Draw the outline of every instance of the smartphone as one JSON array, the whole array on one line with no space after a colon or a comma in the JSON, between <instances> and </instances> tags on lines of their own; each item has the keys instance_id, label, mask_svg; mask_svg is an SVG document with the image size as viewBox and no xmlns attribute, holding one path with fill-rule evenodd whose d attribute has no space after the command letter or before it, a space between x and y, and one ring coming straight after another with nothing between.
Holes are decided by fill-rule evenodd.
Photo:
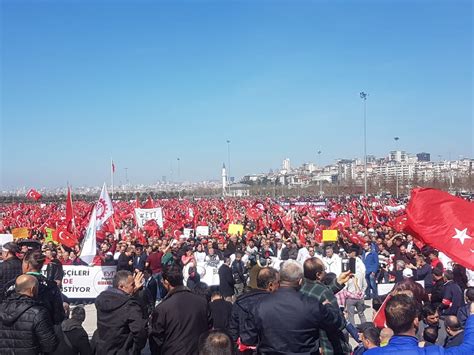
<instances>
[{"instance_id":1,"label":"smartphone","mask_svg":"<svg viewBox=\"0 0 474 355\"><path fill-rule=\"evenodd\" d=\"M341 266L342 272L346 272L349 271L353 274L355 274L356 265L356 261L355 258L342 258L341 262L342 264L342 268Z\"/></svg>"},{"instance_id":2,"label":"smartphone","mask_svg":"<svg viewBox=\"0 0 474 355\"><path fill-rule=\"evenodd\" d=\"M349 265L350 259L348 258L342 258L341 263L342 264L341 269L343 273L349 271Z\"/></svg>"},{"instance_id":3,"label":"smartphone","mask_svg":"<svg viewBox=\"0 0 474 355\"><path fill-rule=\"evenodd\" d=\"M352 274L355 274L356 272L356 259L354 258L349 258L349 269Z\"/></svg>"}]
</instances>

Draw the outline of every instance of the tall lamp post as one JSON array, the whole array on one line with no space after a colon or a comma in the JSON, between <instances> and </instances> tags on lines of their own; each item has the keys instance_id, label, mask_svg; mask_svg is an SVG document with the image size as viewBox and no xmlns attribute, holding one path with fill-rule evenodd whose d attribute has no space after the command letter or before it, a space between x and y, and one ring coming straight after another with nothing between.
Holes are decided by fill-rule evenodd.
<instances>
[{"instance_id":1,"label":"tall lamp post","mask_svg":"<svg viewBox=\"0 0 474 355\"><path fill-rule=\"evenodd\" d=\"M396 155L395 157L395 166L396 184L396 197L398 200L399 196L399 186L398 169L398 163ZM394 154L397 154L398 150L398 143L399 137L394 137L394 138L396 145L396 153Z\"/></svg>"},{"instance_id":2,"label":"tall lamp post","mask_svg":"<svg viewBox=\"0 0 474 355\"><path fill-rule=\"evenodd\" d=\"M177 161L177 169L178 181L180 178L180 159L178 156Z\"/></svg>"},{"instance_id":3,"label":"tall lamp post","mask_svg":"<svg viewBox=\"0 0 474 355\"><path fill-rule=\"evenodd\" d=\"M364 102L364 153L364 195L367 196L367 148L366 119L366 102L368 94L364 92L360 92L360 97Z\"/></svg>"},{"instance_id":4,"label":"tall lamp post","mask_svg":"<svg viewBox=\"0 0 474 355\"><path fill-rule=\"evenodd\" d=\"M320 174L319 181L319 195L322 196L322 185L321 176ZM321 163L320 160L320 156L322 152L323 151L319 150L317 151L318 157L318 163L322 164Z\"/></svg>"},{"instance_id":5,"label":"tall lamp post","mask_svg":"<svg viewBox=\"0 0 474 355\"><path fill-rule=\"evenodd\" d=\"M231 141L230 140L226 140L227 146L228 161L227 170L227 183L229 190L229 194L230 192L230 145Z\"/></svg>"}]
</instances>

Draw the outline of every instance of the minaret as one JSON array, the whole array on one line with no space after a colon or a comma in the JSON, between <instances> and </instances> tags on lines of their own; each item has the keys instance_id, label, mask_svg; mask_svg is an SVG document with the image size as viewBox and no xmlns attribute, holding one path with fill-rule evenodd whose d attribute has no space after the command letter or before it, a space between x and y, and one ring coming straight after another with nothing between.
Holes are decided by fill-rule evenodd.
<instances>
[{"instance_id":1,"label":"minaret","mask_svg":"<svg viewBox=\"0 0 474 355\"><path fill-rule=\"evenodd\" d=\"M223 162L222 171L222 195L225 196L226 194L227 177L225 165Z\"/></svg>"}]
</instances>

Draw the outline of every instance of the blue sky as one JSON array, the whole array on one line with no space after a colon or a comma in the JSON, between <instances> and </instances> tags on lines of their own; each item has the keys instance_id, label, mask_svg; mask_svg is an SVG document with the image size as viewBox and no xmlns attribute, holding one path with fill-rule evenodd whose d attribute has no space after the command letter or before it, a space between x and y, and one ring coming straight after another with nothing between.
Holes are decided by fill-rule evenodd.
<instances>
[{"instance_id":1,"label":"blue sky","mask_svg":"<svg viewBox=\"0 0 474 355\"><path fill-rule=\"evenodd\" d=\"M473 108L472 5L469 1L37 1L3 0L2 5L1 34L1 188L56 186L98 185L109 180L110 156L117 165L116 182L124 181L125 166L131 183L152 183L165 175L177 179L177 157L181 158L179 180L219 179L222 162L227 162L227 139L231 140L231 174L237 176L277 168L287 156L294 165L317 160L317 150L322 150L320 160L327 164L338 158L354 158L363 156L363 106L358 92L367 91L368 153L382 156L395 147L393 136L400 136L399 147L413 153L428 151L435 157L473 156Z\"/></svg>"}]
</instances>

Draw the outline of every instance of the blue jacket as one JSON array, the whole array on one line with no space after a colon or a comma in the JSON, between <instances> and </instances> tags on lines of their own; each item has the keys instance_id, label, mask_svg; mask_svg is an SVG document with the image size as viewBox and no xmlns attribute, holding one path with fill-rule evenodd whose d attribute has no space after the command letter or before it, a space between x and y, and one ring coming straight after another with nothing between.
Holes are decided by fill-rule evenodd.
<instances>
[{"instance_id":1,"label":"blue jacket","mask_svg":"<svg viewBox=\"0 0 474 355\"><path fill-rule=\"evenodd\" d=\"M394 354L401 355L399 354L408 355L429 355L433 354L444 355L470 355L474 354L474 315L470 315L467 321L464 333L464 341L462 345L445 349L437 345L421 348L418 347L418 340L416 337L408 336L393 336L390 340L387 346L375 348L365 351L364 355L389 355Z\"/></svg>"},{"instance_id":2,"label":"blue jacket","mask_svg":"<svg viewBox=\"0 0 474 355\"><path fill-rule=\"evenodd\" d=\"M375 243L371 243L371 248L370 252L366 252L364 249L363 256L363 261L366 268L366 274L368 274L372 272L376 273L378 271L379 267L378 251L377 247Z\"/></svg>"}]
</instances>

